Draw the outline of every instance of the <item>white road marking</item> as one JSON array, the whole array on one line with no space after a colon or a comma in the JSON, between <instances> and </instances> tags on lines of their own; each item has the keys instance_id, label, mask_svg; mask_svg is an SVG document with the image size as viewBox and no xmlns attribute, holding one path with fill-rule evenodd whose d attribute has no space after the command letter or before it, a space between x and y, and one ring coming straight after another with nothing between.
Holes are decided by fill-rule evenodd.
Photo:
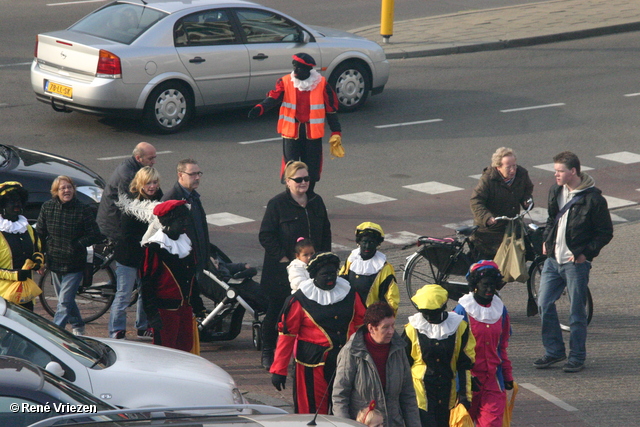
<instances>
[{"instance_id":1,"label":"white road marking","mask_svg":"<svg viewBox=\"0 0 640 427\"><path fill-rule=\"evenodd\" d=\"M131 157L131 154L127 155L115 156L109 157L97 158L97 160L102 161L107 161L112 160L123 159ZM173 151L160 151L156 153L156 155L173 153Z\"/></svg>"},{"instance_id":2,"label":"white road marking","mask_svg":"<svg viewBox=\"0 0 640 427\"><path fill-rule=\"evenodd\" d=\"M64 2L47 4L47 6L61 6L79 4L84 3L88 3L103 2L107 0L79 0L81 1Z\"/></svg>"},{"instance_id":3,"label":"white road marking","mask_svg":"<svg viewBox=\"0 0 640 427\"><path fill-rule=\"evenodd\" d=\"M375 128L379 129L395 127L406 126L422 124L434 123L444 121L441 119L432 119L428 120L418 121L391 124L374 126Z\"/></svg>"},{"instance_id":4,"label":"white road marking","mask_svg":"<svg viewBox=\"0 0 640 427\"><path fill-rule=\"evenodd\" d=\"M0 65L0 68L8 67L17 66L31 65L33 63L31 62L23 62L25 63L20 63L8 64Z\"/></svg>"},{"instance_id":5,"label":"white road marking","mask_svg":"<svg viewBox=\"0 0 640 427\"><path fill-rule=\"evenodd\" d=\"M548 108L564 106L566 104L562 103L553 103L555 104L550 104L533 106L518 108L500 110L500 112L505 113L524 111L537 109Z\"/></svg>"},{"instance_id":6,"label":"white road marking","mask_svg":"<svg viewBox=\"0 0 640 427\"><path fill-rule=\"evenodd\" d=\"M349 251L349 252L354 248L350 247L347 247L347 246L334 243L333 244L332 242L331 247L332 252L338 252Z\"/></svg>"},{"instance_id":7,"label":"white road marking","mask_svg":"<svg viewBox=\"0 0 640 427\"><path fill-rule=\"evenodd\" d=\"M409 244L416 243L420 235L406 231L398 231L400 232L389 233L385 235L385 241L393 244L400 245L404 245Z\"/></svg>"},{"instance_id":8,"label":"white road marking","mask_svg":"<svg viewBox=\"0 0 640 427\"><path fill-rule=\"evenodd\" d=\"M610 213L610 215L612 222L617 223L628 222L628 220L617 215L612 213Z\"/></svg>"},{"instance_id":9,"label":"white road marking","mask_svg":"<svg viewBox=\"0 0 640 427\"><path fill-rule=\"evenodd\" d=\"M338 198L356 203L365 205L370 204L393 201L397 200L397 199L385 196L371 192L361 192L355 193L335 196Z\"/></svg>"},{"instance_id":10,"label":"white road marking","mask_svg":"<svg viewBox=\"0 0 640 427\"><path fill-rule=\"evenodd\" d=\"M622 152L612 153L603 155L599 155L595 157L602 158L608 160L625 164L640 163L640 154L633 153L626 151Z\"/></svg>"},{"instance_id":11,"label":"white road marking","mask_svg":"<svg viewBox=\"0 0 640 427\"><path fill-rule=\"evenodd\" d=\"M438 194L456 191L463 190L462 188L441 183L434 181L404 186L402 187L412 190L429 194Z\"/></svg>"},{"instance_id":12,"label":"white road marking","mask_svg":"<svg viewBox=\"0 0 640 427\"><path fill-rule=\"evenodd\" d=\"M476 175L471 175L468 177L475 180L479 180L482 176L482 174L478 174Z\"/></svg>"},{"instance_id":13,"label":"white road marking","mask_svg":"<svg viewBox=\"0 0 640 427\"><path fill-rule=\"evenodd\" d=\"M265 142L275 141L282 140L281 136L277 138L262 139L258 140L246 141L238 142L238 144L244 145L248 144L252 144L256 143Z\"/></svg>"},{"instance_id":14,"label":"white road marking","mask_svg":"<svg viewBox=\"0 0 640 427\"><path fill-rule=\"evenodd\" d=\"M226 212L219 213L206 215L207 223L218 226L223 226L239 224L244 223L251 222L255 221L255 220L244 217Z\"/></svg>"},{"instance_id":15,"label":"white road marking","mask_svg":"<svg viewBox=\"0 0 640 427\"><path fill-rule=\"evenodd\" d=\"M640 96L640 93L629 93L631 94L626 94L623 96L627 97L631 97Z\"/></svg>"},{"instance_id":16,"label":"white road marking","mask_svg":"<svg viewBox=\"0 0 640 427\"><path fill-rule=\"evenodd\" d=\"M613 209L623 207L633 206L639 203L632 201L605 195L603 195L607 202L609 209Z\"/></svg>"},{"instance_id":17,"label":"white road marking","mask_svg":"<svg viewBox=\"0 0 640 427\"><path fill-rule=\"evenodd\" d=\"M466 220L456 223L443 224L443 227L455 230L455 229L463 227L472 226L473 224L473 219L468 219L470 220Z\"/></svg>"},{"instance_id":18,"label":"white road marking","mask_svg":"<svg viewBox=\"0 0 640 427\"><path fill-rule=\"evenodd\" d=\"M527 389L540 396L559 407L567 411L572 412L578 411L578 409L570 405L563 401L540 388L532 384L528 383L524 383L522 384L518 384L522 387Z\"/></svg>"},{"instance_id":19,"label":"white road marking","mask_svg":"<svg viewBox=\"0 0 640 427\"><path fill-rule=\"evenodd\" d=\"M540 169L552 172L555 172L554 167L554 163L547 163L549 164L536 165L533 167ZM584 171L593 170L594 168L583 165L581 165L581 171Z\"/></svg>"}]
</instances>

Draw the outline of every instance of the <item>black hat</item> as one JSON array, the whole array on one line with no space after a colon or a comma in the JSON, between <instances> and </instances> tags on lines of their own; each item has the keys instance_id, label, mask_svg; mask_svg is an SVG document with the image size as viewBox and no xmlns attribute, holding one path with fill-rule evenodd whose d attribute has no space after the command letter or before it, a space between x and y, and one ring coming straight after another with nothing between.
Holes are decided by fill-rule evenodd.
<instances>
[{"instance_id":1,"label":"black hat","mask_svg":"<svg viewBox=\"0 0 640 427\"><path fill-rule=\"evenodd\" d=\"M336 271L340 265L340 260L338 256L333 253L329 252L322 252L320 253L316 253L307 266L307 270L309 273L310 278L314 278L319 270L326 265L332 264L336 266Z\"/></svg>"},{"instance_id":2,"label":"black hat","mask_svg":"<svg viewBox=\"0 0 640 427\"><path fill-rule=\"evenodd\" d=\"M312 68L316 66L316 63L313 57L308 54L304 53L298 53L292 56L294 63L299 63Z\"/></svg>"}]
</instances>

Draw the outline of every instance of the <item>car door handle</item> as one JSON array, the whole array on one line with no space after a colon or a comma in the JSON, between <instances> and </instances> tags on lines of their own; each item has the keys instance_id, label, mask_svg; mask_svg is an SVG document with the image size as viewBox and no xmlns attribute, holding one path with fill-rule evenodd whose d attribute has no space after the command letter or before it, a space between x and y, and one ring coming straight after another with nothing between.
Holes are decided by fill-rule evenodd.
<instances>
[{"instance_id":1,"label":"car door handle","mask_svg":"<svg viewBox=\"0 0 640 427\"><path fill-rule=\"evenodd\" d=\"M260 60L267 59L268 57L268 56L262 53L259 54L252 57L255 60Z\"/></svg>"},{"instance_id":2,"label":"car door handle","mask_svg":"<svg viewBox=\"0 0 640 427\"><path fill-rule=\"evenodd\" d=\"M206 60L198 56L194 58L189 60L190 63L201 63L206 61Z\"/></svg>"}]
</instances>

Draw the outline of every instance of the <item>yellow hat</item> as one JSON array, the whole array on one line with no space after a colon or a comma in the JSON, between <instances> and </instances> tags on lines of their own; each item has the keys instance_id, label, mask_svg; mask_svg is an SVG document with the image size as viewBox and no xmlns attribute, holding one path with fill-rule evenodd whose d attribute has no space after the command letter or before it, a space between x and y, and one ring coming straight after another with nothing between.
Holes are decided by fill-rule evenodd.
<instances>
[{"instance_id":1,"label":"yellow hat","mask_svg":"<svg viewBox=\"0 0 640 427\"><path fill-rule=\"evenodd\" d=\"M424 286L416 292L416 294L411 299L419 310L435 310L440 308L448 301L448 293L442 286L435 284L431 284Z\"/></svg>"},{"instance_id":2,"label":"yellow hat","mask_svg":"<svg viewBox=\"0 0 640 427\"><path fill-rule=\"evenodd\" d=\"M362 223L356 227L356 232L355 230L356 237L360 234L365 232L366 231L373 231L379 234L382 239L384 239L385 235L383 230L381 226L375 223L371 222L364 222Z\"/></svg>"}]
</instances>

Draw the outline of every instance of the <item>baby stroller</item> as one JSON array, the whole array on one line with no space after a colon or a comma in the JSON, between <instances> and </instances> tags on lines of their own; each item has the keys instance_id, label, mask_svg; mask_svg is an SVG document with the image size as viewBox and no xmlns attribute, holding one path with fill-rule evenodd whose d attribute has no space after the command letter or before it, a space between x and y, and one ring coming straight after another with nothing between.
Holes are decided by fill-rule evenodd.
<instances>
[{"instance_id":1,"label":"baby stroller","mask_svg":"<svg viewBox=\"0 0 640 427\"><path fill-rule=\"evenodd\" d=\"M244 263L240 264L233 263L229 257L215 245L211 244L208 268L204 270L205 278L199 283L200 293L216 303L215 307L204 319L198 320L199 326L200 340L205 342L233 340L240 333L245 312L249 313L253 317L252 328L253 344L257 351L262 349L262 324L261 317L266 313L266 298L261 295L259 284L251 278L257 273L254 268L246 269Z\"/></svg>"}]
</instances>

